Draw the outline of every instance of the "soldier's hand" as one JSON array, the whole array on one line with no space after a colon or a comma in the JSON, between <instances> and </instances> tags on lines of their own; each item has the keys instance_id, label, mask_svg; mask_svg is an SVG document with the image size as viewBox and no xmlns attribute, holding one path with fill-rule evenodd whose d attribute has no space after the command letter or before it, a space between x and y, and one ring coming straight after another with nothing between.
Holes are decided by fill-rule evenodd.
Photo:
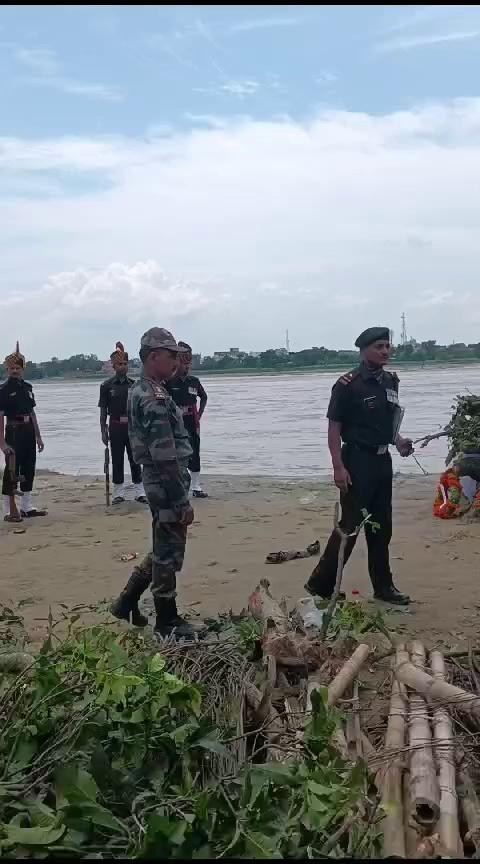
<instances>
[{"instance_id":1,"label":"soldier's hand","mask_svg":"<svg viewBox=\"0 0 480 864\"><path fill-rule=\"evenodd\" d=\"M105 446L108 446L109 440L108 429L105 427L101 432L102 441Z\"/></svg>"},{"instance_id":2,"label":"soldier's hand","mask_svg":"<svg viewBox=\"0 0 480 864\"><path fill-rule=\"evenodd\" d=\"M334 480L335 484L340 491L345 495L348 491L349 487L352 483L350 475L347 469L342 465L334 468Z\"/></svg>"},{"instance_id":3,"label":"soldier's hand","mask_svg":"<svg viewBox=\"0 0 480 864\"><path fill-rule=\"evenodd\" d=\"M39 454L40 453L42 453L44 449L44 444L42 439L39 435L36 441Z\"/></svg>"},{"instance_id":4,"label":"soldier's hand","mask_svg":"<svg viewBox=\"0 0 480 864\"><path fill-rule=\"evenodd\" d=\"M6 457L14 455L14 449L10 446L6 444L0 447L0 448Z\"/></svg>"},{"instance_id":5,"label":"soldier's hand","mask_svg":"<svg viewBox=\"0 0 480 864\"><path fill-rule=\"evenodd\" d=\"M189 503L179 512L179 522L183 525L188 526L192 524L194 520L194 513L193 509Z\"/></svg>"},{"instance_id":6,"label":"soldier's hand","mask_svg":"<svg viewBox=\"0 0 480 864\"><path fill-rule=\"evenodd\" d=\"M400 455L405 458L413 454L414 448L412 440L408 438L401 438L399 437L396 443L397 449Z\"/></svg>"}]
</instances>

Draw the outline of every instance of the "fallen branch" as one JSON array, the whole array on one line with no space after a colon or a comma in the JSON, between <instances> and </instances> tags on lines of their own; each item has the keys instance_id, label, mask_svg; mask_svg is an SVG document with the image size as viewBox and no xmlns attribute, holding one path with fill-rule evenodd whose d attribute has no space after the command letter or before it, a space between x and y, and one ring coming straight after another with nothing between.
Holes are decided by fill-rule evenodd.
<instances>
[{"instance_id":1,"label":"fallen branch","mask_svg":"<svg viewBox=\"0 0 480 864\"><path fill-rule=\"evenodd\" d=\"M245 698L253 710L259 734L263 734L268 742L268 750L269 758L275 761L283 761L285 758L285 750L282 739L286 735L286 730L278 713L271 703L269 688L267 685L266 691L263 695L253 683L246 682L244 688Z\"/></svg>"},{"instance_id":2,"label":"fallen branch","mask_svg":"<svg viewBox=\"0 0 480 864\"><path fill-rule=\"evenodd\" d=\"M452 722L448 712L444 707L438 706L434 709L433 716L434 737L436 744L436 754L438 765L438 779L440 787L440 815L438 829L442 846L450 857L456 857L458 853L459 841L458 804L456 790L456 773L454 755ZM432 651L430 655L430 664L434 679L445 682L445 666L444 659L440 651Z\"/></svg>"},{"instance_id":3,"label":"fallen branch","mask_svg":"<svg viewBox=\"0 0 480 864\"><path fill-rule=\"evenodd\" d=\"M370 646L364 643L360 643L357 647L349 659L346 661L328 687L328 697L327 702L328 706L334 706L353 682L361 668L368 658L370 653ZM313 683L315 673L311 677ZM310 678L309 680L309 688L310 686Z\"/></svg>"},{"instance_id":4,"label":"fallen branch","mask_svg":"<svg viewBox=\"0 0 480 864\"><path fill-rule=\"evenodd\" d=\"M432 747L432 736L426 701L421 694L415 692L410 694L409 736L410 754L410 772L411 782L410 786L414 817L418 823L431 831L437 823L440 813L440 793L437 779ZM426 656L424 646L419 642L415 640L412 644L412 665L420 671L425 664Z\"/></svg>"}]
</instances>

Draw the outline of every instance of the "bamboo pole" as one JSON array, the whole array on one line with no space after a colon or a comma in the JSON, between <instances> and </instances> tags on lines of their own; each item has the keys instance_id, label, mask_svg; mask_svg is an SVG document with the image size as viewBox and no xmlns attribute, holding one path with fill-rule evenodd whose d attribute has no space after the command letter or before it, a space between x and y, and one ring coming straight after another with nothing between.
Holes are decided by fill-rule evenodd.
<instances>
[{"instance_id":1,"label":"bamboo pole","mask_svg":"<svg viewBox=\"0 0 480 864\"><path fill-rule=\"evenodd\" d=\"M418 693L422 694L428 701L435 701L453 705L462 712L471 715L480 722L480 697L459 687L434 678L422 669L418 668L411 662L404 662L396 671L396 677L403 683Z\"/></svg>"},{"instance_id":2,"label":"bamboo pole","mask_svg":"<svg viewBox=\"0 0 480 864\"><path fill-rule=\"evenodd\" d=\"M405 771L403 775L402 787L403 793L403 807L404 815L405 837L406 855L407 859L415 859L417 856L417 847L420 839L419 828L416 824L413 818L411 797L410 792L410 776L409 771Z\"/></svg>"},{"instance_id":3,"label":"bamboo pole","mask_svg":"<svg viewBox=\"0 0 480 864\"><path fill-rule=\"evenodd\" d=\"M440 789L440 815L438 829L442 846L450 857L457 857L459 845L458 805L456 789L456 774L454 754L452 721L448 712L443 706L434 707L433 718L434 737L436 744L435 752L438 766L438 778ZM445 682L445 665L442 653L437 650L430 653L430 665L434 679Z\"/></svg>"},{"instance_id":4,"label":"bamboo pole","mask_svg":"<svg viewBox=\"0 0 480 864\"><path fill-rule=\"evenodd\" d=\"M466 765L462 764L458 772L458 794L461 811L467 830L464 841L467 851L477 851L477 857L480 850L480 803L476 793L475 787L469 773Z\"/></svg>"},{"instance_id":5,"label":"bamboo pole","mask_svg":"<svg viewBox=\"0 0 480 864\"><path fill-rule=\"evenodd\" d=\"M328 697L327 702L328 706L334 706L353 682L361 668L368 658L371 650L367 644L361 642L357 647L351 656L345 663L339 671L328 687Z\"/></svg>"},{"instance_id":6,"label":"bamboo pole","mask_svg":"<svg viewBox=\"0 0 480 864\"><path fill-rule=\"evenodd\" d=\"M402 753L405 743L406 719L406 689L395 677L393 680L387 729L386 733L385 746L386 767L378 774L377 783L381 790L382 803L386 814L382 822L384 857L406 858L405 833L402 786L403 760ZM399 645L393 662L394 666L408 658L404 645Z\"/></svg>"},{"instance_id":7,"label":"bamboo pole","mask_svg":"<svg viewBox=\"0 0 480 864\"><path fill-rule=\"evenodd\" d=\"M420 693L412 692L410 697L409 732L410 760L411 795L414 814L416 821L427 829L432 830L438 820L440 813L440 793L431 743L432 736L426 701ZM425 649L419 641L413 641L411 654L413 666L420 671L425 663L426 658Z\"/></svg>"}]
</instances>

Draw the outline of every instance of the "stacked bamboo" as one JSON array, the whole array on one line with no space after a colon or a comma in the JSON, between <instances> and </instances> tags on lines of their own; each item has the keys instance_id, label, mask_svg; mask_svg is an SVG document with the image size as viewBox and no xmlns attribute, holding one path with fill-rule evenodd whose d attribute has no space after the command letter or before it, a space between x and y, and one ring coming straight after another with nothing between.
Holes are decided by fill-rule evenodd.
<instances>
[{"instance_id":1,"label":"stacked bamboo","mask_svg":"<svg viewBox=\"0 0 480 864\"><path fill-rule=\"evenodd\" d=\"M398 646L393 666L393 679L384 756L386 764L377 774L385 814L382 824L385 857L428 858L438 857L455 858L464 857L466 851L479 848L480 832L480 809L475 790L464 764L459 766L455 751L451 708L480 720L480 697L447 683L444 657L439 650L432 651L428 658L424 646L418 641L413 641L408 652L403 645Z\"/></svg>"},{"instance_id":2,"label":"stacked bamboo","mask_svg":"<svg viewBox=\"0 0 480 864\"><path fill-rule=\"evenodd\" d=\"M262 644L266 682L262 693L251 685L245 688L246 703L252 715L246 720L261 730L266 742L267 758L277 760L295 758L311 714L315 692L327 685L327 706L342 706L345 722L338 726L334 739L336 747L346 760L363 759L377 787L383 812L382 827L385 857L417 859L438 857L457 858L473 852L480 858L480 803L465 762L455 751L451 709L464 714L475 723L480 722L480 696L446 681L445 660L440 650L427 652L420 641L395 646L392 664L392 686L384 748L375 750L360 724L359 673L372 656L369 644L360 644L334 675L331 670L334 653L321 637L293 623L286 609L271 596L268 583L264 579L249 598L249 612L265 623Z\"/></svg>"}]
</instances>

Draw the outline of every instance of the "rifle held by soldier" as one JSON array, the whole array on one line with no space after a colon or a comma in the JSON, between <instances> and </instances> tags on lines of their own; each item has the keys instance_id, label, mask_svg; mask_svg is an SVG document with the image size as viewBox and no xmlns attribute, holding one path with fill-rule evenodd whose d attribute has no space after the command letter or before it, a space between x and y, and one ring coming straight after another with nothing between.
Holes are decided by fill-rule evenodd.
<instances>
[{"instance_id":1,"label":"rifle held by soldier","mask_svg":"<svg viewBox=\"0 0 480 864\"><path fill-rule=\"evenodd\" d=\"M110 505L110 453L108 445L105 447L104 462L105 485L106 505L108 508Z\"/></svg>"}]
</instances>

